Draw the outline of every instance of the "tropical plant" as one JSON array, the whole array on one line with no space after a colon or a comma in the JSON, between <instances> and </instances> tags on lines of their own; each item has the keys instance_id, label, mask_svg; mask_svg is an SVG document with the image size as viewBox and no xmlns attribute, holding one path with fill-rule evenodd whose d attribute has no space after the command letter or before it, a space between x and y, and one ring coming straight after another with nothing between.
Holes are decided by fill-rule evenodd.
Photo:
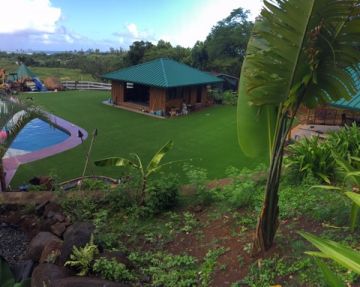
<instances>
[{"instance_id":1,"label":"tropical plant","mask_svg":"<svg viewBox=\"0 0 360 287\"><path fill-rule=\"evenodd\" d=\"M330 183L330 178L334 177L335 171L335 164L334 159L332 155L332 150L330 146L325 141L321 142L321 138L314 136L310 138L305 138L301 140L296 142L288 147L287 150L289 154L285 159L285 165L289 170L291 172L295 173L297 177L301 179L305 178L307 175L311 174L325 182Z\"/></svg>"},{"instance_id":2,"label":"tropical plant","mask_svg":"<svg viewBox=\"0 0 360 287\"><path fill-rule=\"evenodd\" d=\"M27 123L33 119L38 117L42 118L46 118L45 114L33 105L21 101L17 98L5 96L0 96L0 132L6 133L6 136L0 138L0 186L2 191L6 190L6 185L3 162L2 159L7 150L16 136L20 131Z\"/></svg>"},{"instance_id":3,"label":"tropical plant","mask_svg":"<svg viewBox=\"0 0 360 287\"><path fill-rule=\"evenodd\" d=\"M356 83L350 72L359 73L360 19L360 8L357 0L309 0L305 1L291 0L265 0L263 9L254 26L253 32L248 44L247 53L242 69L240 81L238 104L238 138L241 148L246 155L254 157L268 151L270 159L270 167L265 192L265 199L256 230L256 237L253 248L254 252L265 251L271 248L279 223L278 191L282 165L284 146L295 116L301 104L312 107L318 104L336 100L343 97L348 99L356 93Z\"/></svg>"},{"instance_id":4,"label":"tropical plant","mask_svg":"<svg viewBox=\"0 0 360 287\"><path fill-rule=\"evenodd\" d=\"M350 126L346 126L338 131L330 134L326 141L331 148L337 155L338 157L347 161L352 167L356 168L360 168L360 162L353 159L355 158L360 158L360 130L358 126L354 123Z\"/></svg>"},{"instance_id":5,"label":"tropical plant","mask_svg":"<svg viewBox=\"0 0 360 287\"><path fill-rule=\"evenodd\" d=\"M357 190L360 186L360 171L353 168L347 160L340 159L334 152L333 155L334 159L337 165L338 174L343 176L343 186L321 185L316 185L312 188L320 188L330 190L335 190L343 192L347 195L349 195L349 192L353 194L352 189ZM352 232L354 231L358 223L360 207L354 199L353 201L350 216L350 227ZM352 160L359 163L360 162L360 158L351 157ZM349 198L353 199L352 197Z\"/></svg>"},{"instance_id":6,"label":"tropical plant","mask_svg":"<svg viewBox=\"0 0 360 287\"><path fill-rule=\"evenodd\" d=\"M3 287L25 287L30 286L31 280L29 279L24 280L20 282L16 282L16 281L10 269L8 264L4 258L0 256L0 286Z\"/></svg>"},{"instance_id":7,"label":"tropical plant","mask_svg":"<svg viewBox=\"0 0 360 287\"><path fill-rule=\"evenodd\" d=\"M134 277L129 271L123 263L117 262L114 258L110 260L104 257L100 257L102 258L97 259L94 264L93 266L93 270L101 275L102 278L109 280L121 282L126 281L130 281L134 279Z\"/></svg>"},{"instance_id":8,"label":"tropical plant","mask_svg":"<svg viewBox=\"0 0 360 287\"><path fill-rule=\"evenodd\" d=\"M321 238L317 236L304 232L299 232L300 235L310 242L321 251L317 251L319 252L309 251L305 253L315 257L319 257L324 259L331 259L345 268L354 272L360 275L360 252L342 244L340 244L331 240ZM320 269L328 286L336 287L347 286L344 282L333 273L323 261L317 259L316 262ZM347 196L351 197L354 196L359 204L360 202L360 195L354 193Z\"/></svg>"},{"instance_id":9,"label":"tropical plant","mask_svg":"<svg viewBox=\"0 0 360 287\"><path fill-rule=\"evenodd\" d=\"M167 152L171 150L173 146L173 141L169 140L158 152L157 151L146 167L145 168L140 157L136 154L132 154L135 160L131 160L119 157L114 157L106 158L101 160L95 161L95 165L100 166L109 166L126 167L130 167L134 168L140 172L141 178L141 185L139 189L138 196L137 195L139 205L144 206L147 184L147 182L150 175L157 171L164 166L174 163L172 162L167 163L163 164L159 164L163 158L167 153Z\"/></svg>"},{"instance_id":10,"label":"tropical plant","mask_svg":"<svg viewBox=\"0 0 360 287\"><path fill-rule=\"evenodd\" d=\"M90 240L84 247L79 247L74 246L72 254L70 256L70 260L66 261L64 265L65 266L71 266L76 268L80 270L78 274L80 276L84 276L88 274L96 255L99 253L97 246L94 243L94 238L92 234Z\"/></svg>"}]
</instances>

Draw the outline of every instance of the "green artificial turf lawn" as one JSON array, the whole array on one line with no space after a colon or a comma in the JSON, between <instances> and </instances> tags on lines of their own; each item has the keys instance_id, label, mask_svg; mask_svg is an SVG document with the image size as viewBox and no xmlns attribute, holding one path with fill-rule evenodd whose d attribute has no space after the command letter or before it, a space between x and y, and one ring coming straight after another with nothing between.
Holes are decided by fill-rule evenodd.
<instances>
[{"instance_id":1,"label":"green artificial turf lawn","mask_svg":"<svg viewBox=\"0 0 360 287\"><path fill-rule=\"evenodd\" d=\"M232 106L213 106L186 116L168 119L159 119L127 111L102 104L101 102L110 97L110 92L86 91L68 91L66 92L33 94L34 102L50 112L84 128L91 134L94 128L98 128L98 133L91 156L91 163L86 174L106 175L116 177L120 174L120 168L100 167L94 167L93 161L104 157L115 156L129 157L129 153L137 153L147 163L151 156L171 138L174 142L174 148L166 156L164 161L183 160L191 159L191 164L197 166L206 168L210 178L223 178L227 167L232 166L253 168L257 163L246 158L241 152L237 142L236 127L236 108ZM77 177L82 174L86 152L90 142L90 137L83 144L73 149L45 159L21 166L18 170L11 185L16 186L27 181L34 176L53 174L57 175L60 181ZM182 177L182 162L170 166L171 171L177 173Z\"/></svg>"}]
</instances>

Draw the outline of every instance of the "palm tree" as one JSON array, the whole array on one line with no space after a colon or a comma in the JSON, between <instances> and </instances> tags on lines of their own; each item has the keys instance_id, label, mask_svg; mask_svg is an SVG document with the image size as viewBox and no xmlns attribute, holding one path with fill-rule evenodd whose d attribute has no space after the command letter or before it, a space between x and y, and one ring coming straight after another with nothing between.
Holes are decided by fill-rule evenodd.
<instances>
[{"instance_id":1,"label":"palm tree","mask_svg":"<svg viewBox=\"0 0 360 287\"><path fill-rule=\"evenodd\" d=\"M0 96L0 130L6 127L7 133L7 138L0 140L0 186L2 191L6 191L6 186L4 170L3 163L2 159L7 150L16 136L20 131L28 122L37 117L46 118L45 114L37 108L32 105L23 102L16 98L12 98L7 96Z\"/></svg>"},{"instance_id":2,"label":"palm tree","mask_svg":"<svg viewBox=\"0 0 360 287\"><path fill-rule=\"evenodd\" d=\"M359 61L360 63L360 13L359 0L265 0L263 9L255 24L253 32L248 45L246 58L243 65L240 82L238 106L238 138L241 149L249 156L257 156L267 150L270 157L270 164L263 207L258 221L253 252L267 251L272 245L279 222L278 190L281 172L284 145L295 116L301 104L311 107L342 98L349 98L356 93L355 79L351 74L360 74Z\"/></svg>"}]
</instances>

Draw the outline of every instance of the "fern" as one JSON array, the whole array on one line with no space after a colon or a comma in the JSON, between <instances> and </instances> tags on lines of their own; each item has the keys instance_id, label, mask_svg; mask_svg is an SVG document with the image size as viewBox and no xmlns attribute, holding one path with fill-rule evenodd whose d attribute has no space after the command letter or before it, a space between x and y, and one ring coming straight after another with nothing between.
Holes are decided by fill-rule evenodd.
<instances>
[{"instance_id":1,"label":"fern","mask_svg":"<svg viewBox=\"0 0 360 287\"><path fill-rule=\"evenodd\" d=\"M77 274L80 276L84 276L88 274L95 256L100 253L99 252L97 247L94 243L94 239L92 234L90 240L84 247L77 248L79 247L74 246L72 254L70 256L70 260L66 261L64 265L65 266L69 266L74 267L80 270L81 271Z\"/></svg>"}]
</instances>

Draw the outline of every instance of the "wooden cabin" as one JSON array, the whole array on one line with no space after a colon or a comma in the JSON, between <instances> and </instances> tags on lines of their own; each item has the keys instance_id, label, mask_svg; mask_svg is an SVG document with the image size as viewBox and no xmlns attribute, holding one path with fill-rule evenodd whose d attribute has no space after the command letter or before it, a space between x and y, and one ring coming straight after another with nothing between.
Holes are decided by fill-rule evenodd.
<instances>
[{"instance_id":1,"label":"wooden cabin","mask_svg":"<svg viewBox=\"0 0 360 287\"><path fill-rule=\"evenodd\" d=\"M171 116L180 114L184 111L184 107L189 112L212 104L212 99L208 96L208 91L211 85L222 82L222 80L209 74L180 63L170 59L161 58L152 61L105 74L102 78L111 80L112 84L111 96L112 104L117 106L153 114L159 116Z\"/></svg>"}]
</instances>

